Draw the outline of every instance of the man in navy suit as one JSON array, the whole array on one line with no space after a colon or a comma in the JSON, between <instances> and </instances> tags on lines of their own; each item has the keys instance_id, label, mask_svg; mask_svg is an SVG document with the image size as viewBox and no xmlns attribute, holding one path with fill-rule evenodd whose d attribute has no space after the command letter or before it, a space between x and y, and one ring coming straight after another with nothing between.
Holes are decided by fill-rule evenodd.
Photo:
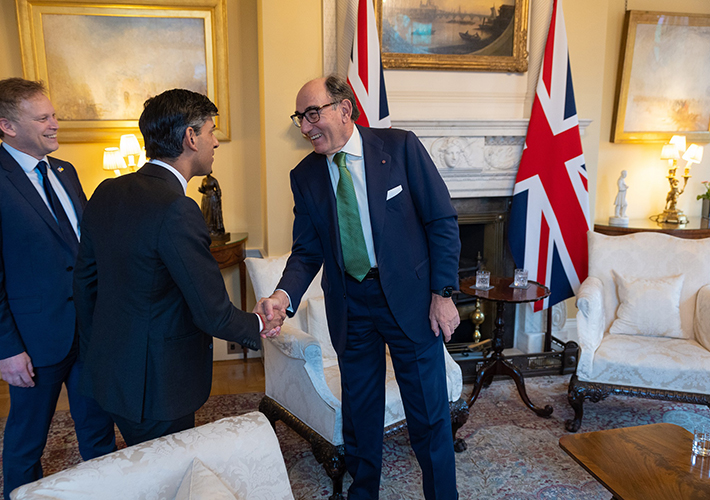
<instances>
[{"instance_id":1,"label":"man in navy suit","mask_svg":"<svg viewBox=\"0 0 710 500\"><path fill-rule=\"evenodd\" d=\"M459 283L457 274L460 246L456 213L450 202L449 192L425 149L413 133L394 129L378 130L354 125L359 114L351 89L343 79L333 76L309 81L298 93L293 121L315 149L290 172L295 214L292 252L275 293L257 304L257 310L267 315L276 310L295 312L305 291L322 265L324 269L322 283L331 338L338 355L342 385L343 430L346 466L353 479L348 495L349 500L378 498L381 469L385 402L385 344L389 347L406 414L411 442L422 470L425 498L443 500L457 498L454 454L448 402L442 338L449 340L460 319L450 296Z\"/></svg>"},{"instance_id":2,"label":"man in navy suit","mask_svg":"<svg viewBox=\"0 0 710 500\"><path fill-rule=\"evenodd\" d=\"M81 351L86 367L81 387L112 415L127 444L132 445L194 426L194 413L209 397L212 382L213 336L236 342L255 350L260 348L261 337L277 335L285 314L279 313L266 319L238 309L231 303L217 263L210 252L210 236L199 206L186 195L187 182L194 176L204 176L211 172L218 141L214 134L217 108L206 96L183 89L173 89L146 100L139 124L150 160L138 172L105 181L97 188L87 206L83 220L81 245L74 275L75 299L81 334Z\"/></svg>"},{"instance_id":3,"label":"man in navy suit","mask_svg":"<svg viewBox=\"0 0 710 500\"><path fill-rule=\"evenodd\" d=\"M0 81L0 168L0 373L9 386L11 406L4 434L3 457L4 493L6 499L14 488L42 477L41 458L62 385L66 385L81 455L86 460L115 450L115 435L112 419L93 400L78 394L79 365L75 310L72 291L72 275L77 253L79 232L78 223L81 218L86 199L74 167L70 164L46 155L58 149L57 134L58 124L53 107L41 83L13 78Z\"/></svg>"}]
</instances>

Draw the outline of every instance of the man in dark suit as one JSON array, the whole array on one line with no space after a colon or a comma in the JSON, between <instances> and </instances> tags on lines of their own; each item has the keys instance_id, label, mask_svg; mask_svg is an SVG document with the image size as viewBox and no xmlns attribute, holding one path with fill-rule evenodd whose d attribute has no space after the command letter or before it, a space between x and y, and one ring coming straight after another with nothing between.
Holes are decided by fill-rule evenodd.
<instances>
[{"instance_id":1,"label":"man in dark suit","mask_svg":"<svg viewBox=\"0 0 710 500\"><path fill-rule=\"evenodd\" d=\"M41 83L13 78L0 81L0 168L0 373L9 386L11 405L4 435L3 456L4 491L6 499L14 488L42 477L41 458L62 385L66 385L81 454L86 460L115 450L114 422L94 401L78 394L79 369L75 310L72 295L72 273L77 253L79 232L77 223L81 218L86 199L74 167L70 164L46 155L58 149L57 135L58 127L54 109Z\"/></svg>"},{"instance_id":2,"label":"man in dark suit","mask_svg":"<svg viewBox=\"0 0 710 500\"><path fill-rule=\"evenodd\" d=\"M377 130L353 125L359 114L351 89L343 79L333 76L308 82L298 93L293 120L315 149L290 174L295 207L292 253L274 295L257 303L257 310L267 315L278 309L292 314L321 265L330 337L338 354L342 385L343 432L347 468L353 479L348 496L349 500L378 498L381 467L384 419L385 345L389 348L405 409L412 446L422 469L425 498L443 500L456 498L454 454L448 405L442 336L448 341L460 318L450 296L458 281L457 272L460 247L456 214L446 188L426 150L413 133L395 129Z\"/></svg>"},{"instance_id":3,"label":"man in dark suit","mask_svg":"<svg viewBox=\"0 0 710 500\"><path fill-rule=\"evenodd\" d=\"M214 135L216 108L207 97L187 90L173 89L147 100L139 122L150 161L137 172L102 182L88 202L83 219L81 244L75 272L74 291L81 336L81 354L86 366L81 387L112 415L127 443L131 445L194 426L194 412L209 398L212 376L212 336L236 342L255 350L260 348L260 332L264 336L277 334L285 314L264 317L238 310L230 301L218 266L211 254L208 230L198 205L185 194L187 183L192 177L210 174L218 142Z\"/></svg>"}]
</instances>

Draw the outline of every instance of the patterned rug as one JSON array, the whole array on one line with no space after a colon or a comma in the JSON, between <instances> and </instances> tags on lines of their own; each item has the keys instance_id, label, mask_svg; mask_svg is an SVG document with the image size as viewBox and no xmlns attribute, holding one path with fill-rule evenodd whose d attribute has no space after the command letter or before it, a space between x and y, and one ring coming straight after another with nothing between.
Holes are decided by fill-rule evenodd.
<instances>
[{"instance_id":1,"label":"patterned rug","mask_svg":"<svg viewBox=\"0 0 710 500\"><path fill-rule=\"evenodd\" d=\"M536 417L520 400L513 382L508 379L496 381L482 391L472 410L468 422L458 433L469 444L466 451L456 455L458 488L462 499L521 500L608 500L612 496L559 448L558 441L564 433L564 421L574 415L565 398L569 376L546 376L526 379L529 398L538 406L552 405L555 411L549 419ZM586 403L582 432L662 422L666 420L681 424L685 421L710 417L710 409L701 406L612 396L599 403ZM313 456L307 443L282 423L277 423L277 430L295 498L299 500L327 499L332 489L331 481ZM406 433L385 441L383 470L380 496L381 500L419 500L423 498L421 491L421 475ZM43 460L46 476L80 462L72 421L68 412L58 412L54 418ZM262 394L251 393L241 395L213 396L195 416L198 425L225 417L256 410ZM345 489L351 480L346 474ZM464 394L470 394L471 387L467 386ZM5 428L3 418L0 427Z\"/></svg>"}]
</instances>

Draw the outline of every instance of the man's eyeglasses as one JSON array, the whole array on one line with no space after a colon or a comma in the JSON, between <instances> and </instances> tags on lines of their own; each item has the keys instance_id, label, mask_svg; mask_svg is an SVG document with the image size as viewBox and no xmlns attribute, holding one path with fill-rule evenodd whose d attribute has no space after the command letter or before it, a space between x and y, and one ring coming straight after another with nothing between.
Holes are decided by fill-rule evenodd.
<instances>
[{"instance_id":1,"label":"man's eyeglasses","mask_svg":"<svg viewBox=\"0 0 710 500\"><path fill-rule=\"evenodd\" d=\"M320 106L315 106L307 108L303 113L296 112L292 115L290 117L296 127L301 128L302 123L304 118L311 124L317 123L320 119L320 114L323 109L329 106L334 105L339 103L341 101L336 101Z\"/></svg>"}]
</instances>

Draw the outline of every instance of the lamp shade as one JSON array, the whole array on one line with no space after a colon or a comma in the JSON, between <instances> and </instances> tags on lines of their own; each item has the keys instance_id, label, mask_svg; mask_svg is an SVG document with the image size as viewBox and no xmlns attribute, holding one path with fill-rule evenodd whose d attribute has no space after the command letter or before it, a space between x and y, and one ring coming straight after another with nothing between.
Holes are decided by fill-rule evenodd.
<instances>
[{"instance_id":1,"label":"lamp shade","mask_svg":"<svg viewBox=\"0 0 710 500\"><path fill-rule=\"evenodd\" d=\"M669 143L675 146L680 153L686 151L686 137L681 135L673 135L670 140Z\"/></svg>"},{"instance_id":2,"label":"lamp shade","mask_svg":"<svg viewBox=\"0 0 710 500\"><path fill-rule=\"evenodd\" d=\"M129 155L141 155L141 148L137 138L134 134L127 134L121 136L120 141L120 147L121 155L125 157Z\"/></svg>"},{"instance_id":3,"label":"lamp shade","mask_svg":"<svg viewBox=\"0 0 710 500\"><path fill-rule=\"evenodd\" d=\"M119 148L113 147L108 147L110 148L105 148L103 158L103 169L109 171L114 171L118 177L120 174L120 170L128 168L122 156Z\"/></svg>"},{"instance_id":4,"label":"lamp shade","mask_svg":"<svg viewBox=\"0 0 710 500\"><path fill-rule=\"evenodd\" d=\"M702 161L703 153L703 147L695 144L691 144L685 153L682 158L689 163L699 163Z\"/></svg>"},{"instance_id":5,"label":"lamp shade","mask_svg":"<svg viewBox=\"0 0 710 500\"><path fill-rule=\"evenodd\" d=\"M664 144L661 155L661 160L678 160L680 157L678 149L674 144Z\"/></svg>"}]
</instances>

